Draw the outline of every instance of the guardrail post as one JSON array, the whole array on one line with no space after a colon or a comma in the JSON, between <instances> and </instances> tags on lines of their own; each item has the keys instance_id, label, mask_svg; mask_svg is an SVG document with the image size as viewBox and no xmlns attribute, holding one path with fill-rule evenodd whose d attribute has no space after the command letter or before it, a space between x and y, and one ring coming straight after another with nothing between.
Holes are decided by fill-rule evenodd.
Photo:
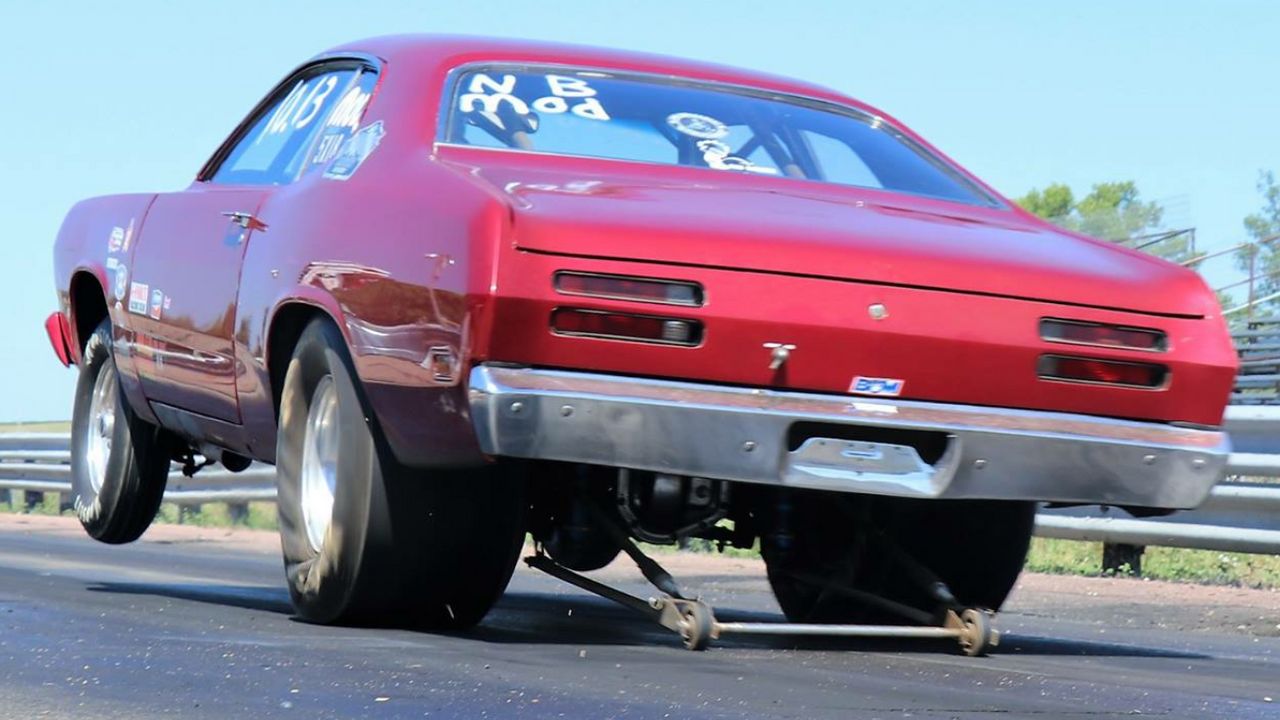
<instances>
[{"instance_id":1,"label":"guardrail post","mask_svg":"<svg viewBox=\"0 0 1280 720\"><path fill-rule=\"evenodd\" d=\"M226 502L229 519L232 524L238 525L246 523L249 513L249 504L246 502Z\"/></svg>"},{"instance_id":2,"label":"guardrail post","mask_svg":"<svg viewBox=\"0 0 1280 720\"><path fill-rule=\"evenodd\" d=\"M1115 543L1104 543L1103 547L1102 568L1104 574L1141 577L1141 562L1146 546Z\"/></svg>"}]
</instances>

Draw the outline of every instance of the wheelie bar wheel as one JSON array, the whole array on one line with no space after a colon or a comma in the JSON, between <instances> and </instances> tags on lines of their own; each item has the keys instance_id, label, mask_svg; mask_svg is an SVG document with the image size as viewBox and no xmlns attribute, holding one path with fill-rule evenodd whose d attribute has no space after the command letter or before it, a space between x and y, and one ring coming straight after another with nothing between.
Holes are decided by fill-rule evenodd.
<instances>
[{"instance_id":1,"label":"wheelie bar wheel","mask_svg":"<svg viewBox=\"0 0 1280 720\"><path fill-rule=\"evenodd\" d=\"M696 651L705 650L713 638L715 625L715 619L710 607L699 601L679 603L680 617L680 634L686 649Z\"/></svg>"},{"instance_id":2,"label":"wheelie bar wheel","mask_svg":"<svg viewBox=\"0 0 1280 720\"><path fill-rule=\"evenodd\" d=\"M587 577L560 565L540 551L524 560L529 566L597 595L639 612L663 627L681 636L684 646L690 650L705 650L710 643L726 634L765 635L790 635L895 638L955 639L966 656L980 656L999 643L999 634L993 627L993 613L987 609L958 607L944 611L942 624L932 623L933 617L921 618L920 624L891 625L757 622L719 622L711 606L699 600L669 595L644 599ZM650 560L652 565L645 574L669 584L675 583L663 568Z\"/></svg>"},{"instance_id":3,"label":"wheelie bar wheel","mask_svg":"<svg viewBox=\"0 0 1280 720\"><path fill-rule=\"evenodd\" d=\"M954 611L948 611L946 626L958 631L956 637L964 654L973 657L984 656L989 649L999 644L999 632L993 628L992 615L989 611L976 608L966 608L958 614Z\"/></svg>"}]
</instances>

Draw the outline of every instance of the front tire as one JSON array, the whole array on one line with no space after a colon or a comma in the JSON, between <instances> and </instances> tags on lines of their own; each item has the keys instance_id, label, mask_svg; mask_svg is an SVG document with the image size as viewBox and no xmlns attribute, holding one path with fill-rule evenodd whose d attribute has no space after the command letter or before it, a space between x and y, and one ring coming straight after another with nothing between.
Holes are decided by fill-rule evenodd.
<instances>
[{"instance_id":1,"label":"front tire","mask_svg":"<svg viewBox=\"0 0 1280 720\"><path fill-rule=\"evenodd\" d=\"M523 483L503 465L464 471L425 471L404 467L394 458L359 385L342 335L330 321L320 317L309 324L297 343L282 387L277 452L278 501L281 538L288 585L298 616L317 623L465 628L480 621L507 586L523 541Z\"/></svg>"},{"instance_id":2,"label":"front tire","mask_svg":"<svg viewBox=\"0 0 1280 720\"><path fill-rule=\"evenodd\" d=\"M107 544L121 544L134 541L148 528L157 513L163 497L170 465L170 449L167 436L161 429L137 418L120 391L118 374L112 355L112 327L108 318L97 327L86 344L75 396L71 440L71 463L74 506L82 526L91 537Z\"/></svg>"}]
</instances>

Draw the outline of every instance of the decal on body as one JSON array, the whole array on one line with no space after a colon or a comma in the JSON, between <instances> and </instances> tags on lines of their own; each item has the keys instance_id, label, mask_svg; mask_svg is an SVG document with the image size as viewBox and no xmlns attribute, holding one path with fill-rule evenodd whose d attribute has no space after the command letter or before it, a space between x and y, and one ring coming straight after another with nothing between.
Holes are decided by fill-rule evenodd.
<instances>
[{"instance_id":1,"label":"decal on body","mask_svg":"<svg viewBox=\"0 0 1280 720\"><path fill-rule=\"evenodd\" d=\"M124 234L121 250L127 253L130 247L132 237L134 233L135 222L133 218L131 218Z\"/></svg>"},{"instance_id":2,"label":"decal on body","mask_svg":"<svg viewBox=\"0 0 1280 720\"><path fill-rule=\"evenodd\" d=\"M149 286L143 283L133 282L130 286L128 308L129 312L136 314L144 315L147 313L148 305Z\"/></svg>"},{"instance_id":3,"label":"decal on body","mask_svg":"<svg viewBox=\"0 0 1280 720\"><path fill-rule=\"evenodd\" d=\"M162 310L167 304L167 300L165 295L160 289L156 288L151 291L150 302L148 309L148 314L152 319L159 320L162 314Z\"/></svg>"},{"instance_id":4,"label":"decal on body","mask_svg":"<svg viewBox=\"0 0 1280 720\"><path fill-rule=\"evenodd\" d=\"M120 301L124 299L127 291L127 282L128 274L127 265L122 261L115 257L109 257L106 262L106 269L112 276L112 293L115 300Z\"/></svg>"},{"instance_id":5,"label":"decal on body","mask_svg":"<svg viewBox=\"0 0 1280 720\"><path fill-rule=\"evenodd\" d=\"M901 395L905 383L903 379L855 376L848 391L853 394L876 396L891 396L895 397Z\"/></svg>"},{"instance_id":6,"label":"decal on body","mask_svg":"<svg viewBox=\"0 0 1280 720\"><path fill-rule=\"evenodd\" d=\"M118 226L114 226L109 234L108 243L108 253L113 253L118 252L122 249L125 236L125 228Z\"/></svg>"}]
</instances>

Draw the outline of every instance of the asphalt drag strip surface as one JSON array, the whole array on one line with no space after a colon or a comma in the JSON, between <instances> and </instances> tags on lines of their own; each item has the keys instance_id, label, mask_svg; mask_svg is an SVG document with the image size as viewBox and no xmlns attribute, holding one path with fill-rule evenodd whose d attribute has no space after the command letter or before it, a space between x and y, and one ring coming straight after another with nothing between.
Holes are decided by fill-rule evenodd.
<instances>
[{"instance_id":1,"label":"asphalt drag strip surface","mask_svg":"<svg viewBox=\"0 0 1280 720\"><path fill-rule=\"evenodd\" d=\"M304 624L292 619L275 535L253 531L157 526L133 546L111 547L93 543L70 518L0 515L0 718L330 718L1079 718L1141 715L1174 718L1280 718L1280 593L1127 580L1025 576L998 625L1006 635L990 658L965 658L951 642L729 637L702 654L685 651L676 637L623 608L520 566L504 599L478 629L455 636L382 628L335 628ZM683 554L659 557L688 586L714 605L721 620L780 620L758 561ZM619 562L595 575L645 597L651 594L635 570Z\"/></svg>"}]
</instances>

